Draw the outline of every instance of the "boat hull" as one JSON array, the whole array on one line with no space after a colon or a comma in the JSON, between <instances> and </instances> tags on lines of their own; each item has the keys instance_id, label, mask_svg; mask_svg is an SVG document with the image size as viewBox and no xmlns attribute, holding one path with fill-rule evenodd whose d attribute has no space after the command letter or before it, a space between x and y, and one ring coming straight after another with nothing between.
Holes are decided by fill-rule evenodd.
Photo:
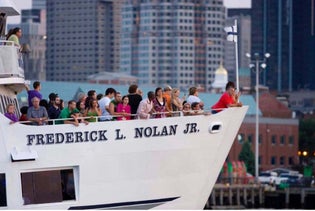
<instances>
[{"instance_id":1,"label":"boat hull","mask_svg":"<svg viewBox=\"0 0 315 211\"><path fill-rule=\"evenodd\" d=\"M16 124L10 125L8 120L1 115L0 154L1 173L5 174L7 204L4 208L15 209L87 209L91 208L126 209L203 209L248 108L246 106L239 108L230 108L214 115L204 115L158 119L102 122L92 123L88 125L82 124L77 127L70 125L57 125L35 126ZM21 175L34 172L50 171L70 168L73 172L75 199L49 203L27 203Z\"/></svg>"}]
</instances>

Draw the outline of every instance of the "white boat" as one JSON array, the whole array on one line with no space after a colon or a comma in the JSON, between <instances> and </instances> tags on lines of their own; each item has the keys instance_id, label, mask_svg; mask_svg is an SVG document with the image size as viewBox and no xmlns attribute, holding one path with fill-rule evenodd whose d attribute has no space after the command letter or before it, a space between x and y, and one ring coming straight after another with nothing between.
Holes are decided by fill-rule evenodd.
<instances>
[{"instance_id":1,"label":"white boat","mask_svg":"<svg viewBox=\"0 0 315 211\"><path fill-rule=\"evenodd\" d=\"M18 107L16 95L24 88L24 74L18 66L16 51L15 47L11 45L0 45L0 55L3 66L12 68L0 70L0 209L203 209L245 115L248 107L230 108L214 115L181 116L159 119L101 122L91 123L87 125L82 123L77 127L69 124L57 125L32 126L19 123L12 124L3 114L5 107L8 103L15 103Z\"/></svg>"}]
</instances>

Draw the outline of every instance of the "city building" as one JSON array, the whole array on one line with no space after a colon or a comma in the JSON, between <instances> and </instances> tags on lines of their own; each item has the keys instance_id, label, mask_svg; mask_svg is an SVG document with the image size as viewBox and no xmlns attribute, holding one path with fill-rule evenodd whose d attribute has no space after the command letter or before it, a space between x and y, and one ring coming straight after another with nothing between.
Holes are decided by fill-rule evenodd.
<instances>
[{"instance_id":1,"label":"city building","mask_svg":"<svg viewBox=\"0 0 315 211\"><path fill-rule=\"evenodd\" d=\"M283 92L304 89L315 89L314 81L315 77L313 73L315 69L315 53L313 49L315 45L315 5L314 0L306 0L302 2L298 0L281 0L277 1L269 0L255 0L255 4L252 4L252 17L252 53L258 52L262 54L267 52L272 55L268 60L267 68L262 74L261 83L280 93Z\"/></svg>"},{"instance_id":2,"label":"city building","mask_svg":"<svg viewBox=\"0 0 315 211\"><path fill-rule=\"evenodd\" d=\"M315 0L305 0L302 2L297 0L293 0L293 22L292 39L293 45L292 66L293 70L292 77L293 78L292 85L294 90L302 90L309 89L315 91L315 73L315 53L314 49L315 43Z\"/></svg>"},{"instance_id":3,"label":"city building","mask_svg":"<svg viewBox=\"0 0 315 211\"><path fill-rule=\"evenodd\" d=\"M163 0L157 1L135 0L124 0L122 11L122 23L120 61L120 72L138 77L140 85L164 86L166 84L179 88L183 90L190 86L197 86L206 91L210 91L214 78L214 73L223 58L224 50L224 43L225 35L223 29L225 25L225 8L222 0L213 1L207 0L193 0L177 1Z\"/></svg>"},{"instance_id":4,"label":"city building","mask_svg":"<svg viewBox=\"0 0 315 211\"><path fill-rule=\"evenodd\" d=\"M39 9L41 10L46 9L46 1L48 0L32 0L32 9Z\"/></svg>"},{"instance_id":5,"label":"city building","mask_svg":"<svg viewBox=\"0 0 315 211\"><path fill-rule=\"evenodd\" d=\"M251 53L258 53L262 55L267 52L271 54L271 56L268 60L266 69L261 73L260 84L267 86L272 90L276 90L281 93L284 90L289 90L292 82L292 66L290 62L292 59L292 37L290 37L290 32L292 29L292 13L290 13L290 8L292 7L291 0L283 0L279 1L267 0L257 0L252 6L252 18L252 29L252 44ZM254 79L256 74L252 72L252 82L256 83Z\"/></svg>"},{"instance_id":6,"label":"city building","mask_svg":"<svg viewBox=\"0 0 315 211\"><path fill-rule=\"evenodd\" d=\"M88 1L84 0L47 0L47 42L46 71L47 80L58 81L73 81L82 82L87 81L87 76L102 72L113 72L114 61L113 34L113 0L92 0Z\"/></svg>"},{"instance_id":7,"label":"city building","mask_svg":"<svg viewBox=\"0 0 315 211\"><path fill-rule=\"evenodd\" d=\"M23 58L23 66L25 73L25 78L29 80L45 80L46 78L45 56L46 48L46 9L28 9L21 11L21 22L20 26L22 30L22 36L20 39L22 49L21 50Z\"/></svg>"},{"instance_id":8,"label":"city building","mask_svg":"<svg viewBox=\"0 0 315 211\"><path fill-rule=\"evenodd\" d=\"M259 171L263 171L278 167L289 168L299 164L298 150L299 138L299 120L295 118L292 118L292 111L285 105L268 92L265 92L260 94L259 102L261 114L259 118ZM228 158L230 161L237 160L240 152L242 148L242 144L247 140L251 145L252 152L255 153L255 115L247 115L244 120L242 125L230 151Z\"/></svg>"},{"instance_id":9,"label":"city building","mask_svg":"<svg viewBox=\"0 0 315 211\"><path fill-rule=\"evenodd\" d=\"M122 17L121 15L121 11L123 3L123 0L114 0L113 3L113 72L119 72L120 60L120 53L121 27L122 22L121 21Z\"/></svg>"},{"instance_id":10,"label":"city building","mask_svg":"<svg viewBox=\"0 0 315 211\"><path fill-rule=\"evenodd\" d=\"M236 19L237 23L237 34L238 56L239 78L240 76L240 70L249 67L250 62L248 58L246 57L246 53L251 53L251 22L250 9L228 9L228 16L226 22L226 26L233 26ZM236 81L236 62L235 43L226 40L225 45L225 55L224 64L228 71L229 75L229 81ZM239 87L248 87L248 83L244 83L240 80Z\"/></svg>"}]
</instances>

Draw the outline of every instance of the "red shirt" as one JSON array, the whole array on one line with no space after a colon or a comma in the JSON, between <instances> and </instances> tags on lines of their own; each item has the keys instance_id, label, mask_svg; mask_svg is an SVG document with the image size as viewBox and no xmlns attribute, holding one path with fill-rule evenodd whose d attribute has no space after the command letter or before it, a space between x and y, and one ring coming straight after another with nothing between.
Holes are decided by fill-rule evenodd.
<instances>
[{"instance_id":1,"label":"red shirt","mask_svg":"<svg viewBox=\"0 0 315 211\"><path fill-rule=\"evenodd\" d=\"M222 96L220 98L218 102L211 107L212 109L216 109L217 112L221 111L225 108L228 108L229 103L230 104L234 104L235 102L234 98L226 92L224 92Z\"/></svg>"}]
</instances>

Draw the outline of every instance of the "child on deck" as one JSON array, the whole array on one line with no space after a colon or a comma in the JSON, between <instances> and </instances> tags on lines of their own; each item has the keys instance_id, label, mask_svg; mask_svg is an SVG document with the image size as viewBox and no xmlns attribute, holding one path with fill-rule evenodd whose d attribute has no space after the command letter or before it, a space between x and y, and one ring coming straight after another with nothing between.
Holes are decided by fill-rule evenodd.
<instances>
[{"instance_id":1,"label":"child on deck","mask_svg":"<svg viewBox=\"0 0 315 211\"><path fill-rule=\"evenodd\" d=\"M14 112L15 111L15 107L14 104L8 104L6 109L6 113L4 114L7 118L11 120L10 124L12 124L19 121L18 120L18 119Z\"/></svg>"}]
</instances>

